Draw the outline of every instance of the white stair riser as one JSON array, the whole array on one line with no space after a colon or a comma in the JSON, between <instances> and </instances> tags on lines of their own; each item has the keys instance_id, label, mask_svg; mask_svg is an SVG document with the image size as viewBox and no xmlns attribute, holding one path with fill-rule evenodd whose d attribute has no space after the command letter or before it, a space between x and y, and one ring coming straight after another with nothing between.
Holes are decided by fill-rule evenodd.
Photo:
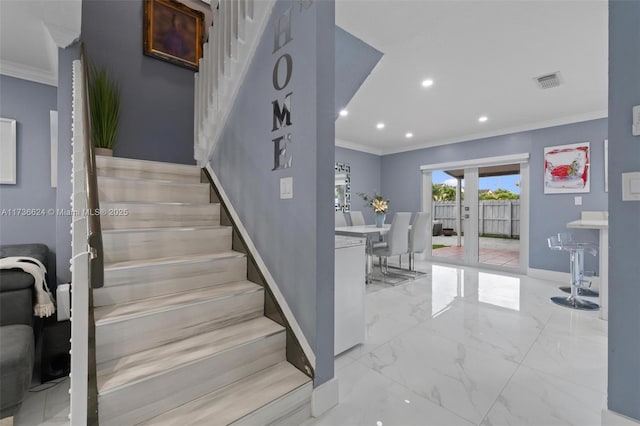
<instances>
[{"instance_id":1,"label":"white stair riser","mask_svg":"<svg viewBox=\"0 0 640 426\"><path fill-rule=\"evenodd\" d=\"M115 157L106 157L96 156L97 172L99 176L104 176L135 179L145 179L166 180L180 182L200 182L201 170L196 166L192 166L169 163L163 163L140 160L127 159Z\"/></svg>"},{"instance_id":2,"label":"white stair riser","mask_svg":"<svg viewBox=\"0 0 640 426\"><path fill-rule=\"evenodd\" d=\"M230 250L232 243L230 227L204 229L147 231L123 231L103 232L103 243L105 264L130 260L139 260L175 256L177 252L182 255L209 253Z\"/></svg>"},{"instance_id":3,"label":"white stair riser","mask_svg":"<svg viewBox=\"0 0 640 426\"><path fill-rule=\"evenodd\" d=\"M103 230L116 229L126 229L187 226L214 226L220 224L220 204L196 204L192 205L170 204L149 204L127 203L101 203L101 209L105 211L106 215L101 216L101 226ZM117 215L108 212L126 213Z\"/></svg>"},{"instance_id":4,"label":"white stair riser","mask_svg":"<svg viewBox=\"0 0 640 426\"><path fill-rule=\"evenodd\" d=\"M155 265L143 268L136 268L112 270L105 270L105 287L94 290L94 306L104 306L184 291L222 284L246 279L247 267L245 256L202 262L161 265Z\"/></svg>"},{"instance_id":5,"label":"white stair riser","mask_svg":"<svg viewBox=\"0 0 640 426\"><path fill-rule=\"evenodd\" d=\"M210 190L208 184L181 184L166 182L147 180L128 180L106 179L98 177L98 189L100 201L105 201L122 202L126 201L141 202L167 202L184 203L205 204L210 202Z\"/></svg>"},{"instance_id":6,"label":"white stair riser","mask_svg":"<svg viewBox=\"0 0 640 426\"><path fill-rule=\"evenodd\" d=\"M183 404L277 363L285 360L285 348L286 340L285 331L220 353L210 358L189 364L143 381L99 395L100 425L133 425L177 407Z\"/></svg>"},{"instance_id":7,"label":"white stair riser","mask_svg":"<svg viewBox=\"0 0 640 426\"><path fill-rule=\"evenodd\" d=\"M176 340L200 334L262 316L264 312L264 290L240 294L162 311L153 314L132 318L128 320L96 324L96 362L100 363L145 350L158 347Z\"/></svg>"}]
</instances>

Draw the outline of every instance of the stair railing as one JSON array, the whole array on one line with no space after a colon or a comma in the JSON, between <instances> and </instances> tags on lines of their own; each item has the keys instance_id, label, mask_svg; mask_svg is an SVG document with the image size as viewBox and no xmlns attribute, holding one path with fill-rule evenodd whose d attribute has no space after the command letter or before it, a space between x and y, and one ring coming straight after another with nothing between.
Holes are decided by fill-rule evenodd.
<instances>
[{"instance_id":1,"label":"stair railing","mask_svg":"<svg viewBox=\"0 0 640 426\"><path fill-rule=\"evenodd\" d=\"M72 195L71 199L72 219L72 251L71 268L72 276L71 293L72 297L71 332L71 377L70 420L72 425L79 424L98 425L97 389L95 352L95 323L93 315L93 297L92 288L103 287L103 254L94 147L91 138L91 123L89 117L88 67L84 44L81 44L81 59L73 61L72 112L73 137L72 144Z\"/></svg>"},{"instance_id":2,"label":"stair railing","mask_svg":"<svg viewBox=\"0 0 640 426\"><path fill-rule=\"evenodd\" d=\"M203 48L203 56L199 62L199 72L195 74L194 121L194 156L199 166L205 166L220 138L249 65L269 19L275 0L221 0L212 2L213 22L208 31L208 41Z\"/></svg>"}]
</instances>

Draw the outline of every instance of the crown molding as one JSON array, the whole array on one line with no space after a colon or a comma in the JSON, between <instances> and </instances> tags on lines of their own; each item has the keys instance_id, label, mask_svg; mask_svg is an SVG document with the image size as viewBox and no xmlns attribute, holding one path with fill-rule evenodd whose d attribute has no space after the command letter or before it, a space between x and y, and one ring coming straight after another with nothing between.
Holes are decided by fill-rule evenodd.
<instances>
[{"instance_id":1,"label":"crown molding","mask_svg":"<svg viewBox=\"0 0 640 426\"><path fill-rule=\"evenodd\" d=\"M534 130L586 121L608 117L608 109L596 111L549 120L526 124L524 125L504 128L488 132L470 134L458 137L427 142L422 144L408 146L389 149L382 149L380 155L386 155L416 150L438 146L463 142L515 133Z\"/></svg>"},{"instance_id":2,"label":"crown molding","mask_svg":"<svg viewBox=\"0 0 640 426\"><path fill-rule=\"evenodd\" d=\"M357 143L336 138L335 141L336 146L344 148L358 151L376 155L380 156L383 155L383 151L380 149L364 145Z\"/></svg>"},{"instance_id":3,"label":"crown molding","mask_svg":"<svg viewBox=\"0 0 640 426\"><path fill-rule=\"evenodd\" d=\"M57 87L58 83L58 77L56 72L33 67L4 60L0 60L0 74L12 77L31 81Z\"/></svg>"}]
</instances>

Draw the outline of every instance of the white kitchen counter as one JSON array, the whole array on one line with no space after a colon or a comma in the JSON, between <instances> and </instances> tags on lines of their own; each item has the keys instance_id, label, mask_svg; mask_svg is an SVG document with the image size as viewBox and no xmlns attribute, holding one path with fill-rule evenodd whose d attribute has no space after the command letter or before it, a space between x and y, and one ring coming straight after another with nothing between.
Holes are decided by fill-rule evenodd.
<instances>
[{"instance_id":1,"label":"white kitchen counter","mask_svg":"<svg viewBox=\"0 0 640 426\"><path fill-rule=\"evenodd\" d=\"M334 328L335 332L334 343L334 354L339 354L356 345L364 342L365 336L365 253L366 239L362 238L343 236L335 236L335 307Z\"/></svg>"}]
</instances>

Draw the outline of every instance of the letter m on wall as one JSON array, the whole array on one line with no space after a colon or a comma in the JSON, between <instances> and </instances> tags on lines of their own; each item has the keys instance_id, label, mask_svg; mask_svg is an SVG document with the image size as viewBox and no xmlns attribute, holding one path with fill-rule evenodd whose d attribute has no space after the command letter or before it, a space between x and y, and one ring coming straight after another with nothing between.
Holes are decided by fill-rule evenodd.
<instances>
[{"instance_id":1,"label":"letter m on wall","mask_svg":"<svg viewBox=\"0 0 640 426\"><path fill-rule=\"evenodd\" d=\"M292 92L285 96L284 100L281 106L277 99L272 102L273 108L273 126L272 131L276 131L282 127L287 127L292 125L291 116L291 98Z\"/></svg>"}]
</instances>

